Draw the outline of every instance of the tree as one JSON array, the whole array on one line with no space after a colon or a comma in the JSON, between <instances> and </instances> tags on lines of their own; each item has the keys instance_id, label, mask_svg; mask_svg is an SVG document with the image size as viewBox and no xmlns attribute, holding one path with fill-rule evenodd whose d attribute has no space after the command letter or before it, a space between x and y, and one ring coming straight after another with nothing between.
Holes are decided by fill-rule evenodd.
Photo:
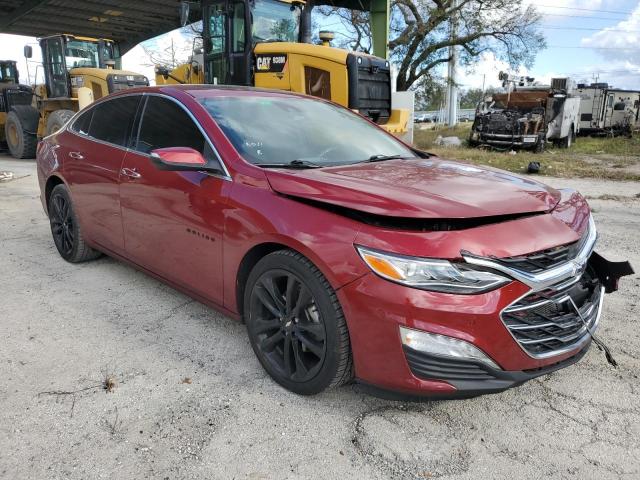
<instances>
[{"instance_id":1,"label":"tree","mask_svg":"<svg viewBox=\"0 0 640 480\"><path fill-rule=\"evenodd\" d=\"M496 88L490 87L484 91L480 88L472 88L461 92L460 97L460 108L465 109L475 109L478 103L484 99L485 97L490 96L497 92Z\"/></svg>"},{"instance_id":2,"label":"tree","mask_svg":"<svg viewBox=\"0 0 640 480\"><path fill-rule=\"evenodd\" d=\"M391 0L390 31L389 47L391 60L398 67L397 90L404 91L418 85L421 79L434 76L435 69L450 60L450 46L459 46L459 62L464 66L470 65L483 52L493 52L497 59L508 62L514 69L522 65L531 66L537 52L546 46L544 38L538 28L541 17L533 5L525 0ZM356 17L352 20L338 15L354 45L363 44L360 35L365 31L362 27L363 16ZM450 28L455 20L458 27L455 32ZM337 15L337 9L333 9L333 14Z\"/></svg>"},{"instance_id":3,"label":"tree","mask_svg":"<svg viewBox=\"0 0 640 480\"><path fill-rule=\"evenodd\" d=\"M201 34L196 27L201 26L199 21L198 23L184 27L177 31L176 35L172 34L167 38L162 38L143 43L142 47L150 62L144 66L157 66L159 65L171 70L182 64L188 63L195 47L201 46L200 36Z\"/></svg>"}]
</instances>

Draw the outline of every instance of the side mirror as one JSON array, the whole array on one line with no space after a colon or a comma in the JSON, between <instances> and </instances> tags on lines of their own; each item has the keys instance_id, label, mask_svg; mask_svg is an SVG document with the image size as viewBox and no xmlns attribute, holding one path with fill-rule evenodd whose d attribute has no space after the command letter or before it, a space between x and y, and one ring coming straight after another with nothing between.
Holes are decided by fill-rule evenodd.
<instances>
[{"instance_id":1,"label":"side mirror","mask_svg":"<svg viewBox=\"0 0 640 480\"><path fill-rule=\"evenodd\" d=\"M206 161L200 152L188 147L171 147L158 149L151 151L151 161L159 170L180 171L197 171L206 170Z\"/></svg>"},{"instance_id":2,"label":"side mirror","mask_svg":"<svg viewBox=\"0 0 640 480\"><path fill-rule=\"evenodd\" d=\"M33 53L32 48L30 45L25 45L24 48L24 57L28 59L32 58Z\"/></svg>"},{"instance_id":3,"label":"side mirror","mask_svg":"<svg viewBox=\"0 0 640 480\"><path fill-rule=\"evenodd\" d=\"M182 1L180 4L180 23L182 27L185 27L189 22L190 6L188 1Z\"/></svg>"}]
</instances>

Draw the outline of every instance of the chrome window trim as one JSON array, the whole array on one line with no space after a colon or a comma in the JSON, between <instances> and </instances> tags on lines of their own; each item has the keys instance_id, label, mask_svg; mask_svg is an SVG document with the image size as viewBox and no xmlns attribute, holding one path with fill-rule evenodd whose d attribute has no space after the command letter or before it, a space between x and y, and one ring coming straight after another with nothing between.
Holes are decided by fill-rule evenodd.
<instances>
[{"instance_id":1,"label":"chrome window trim","mask_svg":"<svg viewBox=\"0 0 640 480\"><path fill-rule=\"evenodd\" d=\"M574 258L564 263L552 268L536 273L531 273L516 269L505 265L488 257L479 256L468 252L462 252L463 259L468 263L493 269L502 272L519 281L525 284L531 288L529 293L543 290L564 280L578 276L582 273L590 256L594 249L597 238L597 231L592 216L590 216L586 234L579 251Z\"/></svg>"},{"instance_id":2,"label":"chrome window trim","mask_svg":"<svg viewBox=\"0 0 640 480\"><path fill-rule=\"evenodd\" d=\"M200 123L190 111L178 100L168 95L154 92L139 92L137 93L130 93L119 95L116 97L100 101L100 103L108 102L116 99L131 96L138 96L145 97L154 96L167 99L178 105L184 111L194 123L202 134L212 151L216 159L222 168L223 175L201 170L201 173L228 181L233 181L232 177L226 165L223 161L218 151L214 146L212 141ZM86 134L73 130L73 126L78 118L81 112L77 112L60 131L66 131L82 138L87 138L101 144L123 150L128 153L135 153L151 159L151 155L141 152L132 148L126 147L101 140ZM98 106L92 106L89 108L95 108ZM146 102L144 108L146 110ZM86 113L83 109L82 113ZM142 115L145 113L143 109Z\"/></svg>"}]
</instances>

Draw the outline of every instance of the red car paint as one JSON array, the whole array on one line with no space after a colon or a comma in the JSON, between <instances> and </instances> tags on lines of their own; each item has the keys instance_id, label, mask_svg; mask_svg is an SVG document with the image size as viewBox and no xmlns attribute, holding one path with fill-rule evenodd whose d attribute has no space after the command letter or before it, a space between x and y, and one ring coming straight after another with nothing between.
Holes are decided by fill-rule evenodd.
<instances>
[{"instance_id":1,"label":"red car paint","mask_svg":"<svg viewBox=\"0 0 640 480\"><path fill-rule=\"evenodd\" d=\"M184 105L205 130L229 171L229 181L202 173L158 170L145 155L85 138L66 129L45 139L38 150L38 174L45 211L51 185L63 181L67 186L89 245L128 262L235 318L241 318L240 266L249 253L262 246L277 245L298 251L316 264L337 292L347 320L355 364L355 375L360 381L388 389L417 394L454 393L455 387L446 382L416 378L410 371L400 343L398 325L464 339L478 346L506 371L524 371L557 363L576 354L576 350L541 360L528 356L512 337L499 316L502 309L527 292L529 287L515 280L498 289L479 295L456 295L424 291L392 283L373 274L358 255L355 244L398 254L460 260L462 249L481 256L509 257L526 254L577 241L586 230L590 210L584 198L573 191L559 190L498 170L439 160L434 157L308 170L265 170L244 161L197 99L221 94L217 89L188 86L128 90L126 94L152 92L172 97ZM531 213L522 218L454 231L405 231L366 224L312 203L319 202L392 217L461 219ZM232 95L253 95L251 90L237 89ZM260 93L281 96L287 93ZM122 172L138 173L139 178Z\"/></svg>"}]
</instances>

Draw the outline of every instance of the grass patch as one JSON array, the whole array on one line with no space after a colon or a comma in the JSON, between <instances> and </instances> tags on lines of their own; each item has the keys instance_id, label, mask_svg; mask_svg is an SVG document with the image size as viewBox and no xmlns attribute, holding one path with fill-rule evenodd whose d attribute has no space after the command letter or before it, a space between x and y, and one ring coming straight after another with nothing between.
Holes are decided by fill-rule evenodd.
<instances>
[{"instance_id":1,"label":"grass patch","mask_svg":"<svg viewBox=\"0 0 640 480\"><path fill-rule=\"evenodd\" d=\"M448 148L433 145L438 136L458 136L465 144L470 132L471 124L465 123L452 128L444 127L433 130L414 130L414 144L419 148L433 153L443 158L462 161L474 164L486 165L518 173L525 173L529 162L536 161L541 163L540 174L563 177L580 177L640 181L640 134L633 137L601 138L579 137L570 150L549 146L543 154L535 154L529 151L521 150L514 154L477 148Z\"/></svg>"}]
</instances>

